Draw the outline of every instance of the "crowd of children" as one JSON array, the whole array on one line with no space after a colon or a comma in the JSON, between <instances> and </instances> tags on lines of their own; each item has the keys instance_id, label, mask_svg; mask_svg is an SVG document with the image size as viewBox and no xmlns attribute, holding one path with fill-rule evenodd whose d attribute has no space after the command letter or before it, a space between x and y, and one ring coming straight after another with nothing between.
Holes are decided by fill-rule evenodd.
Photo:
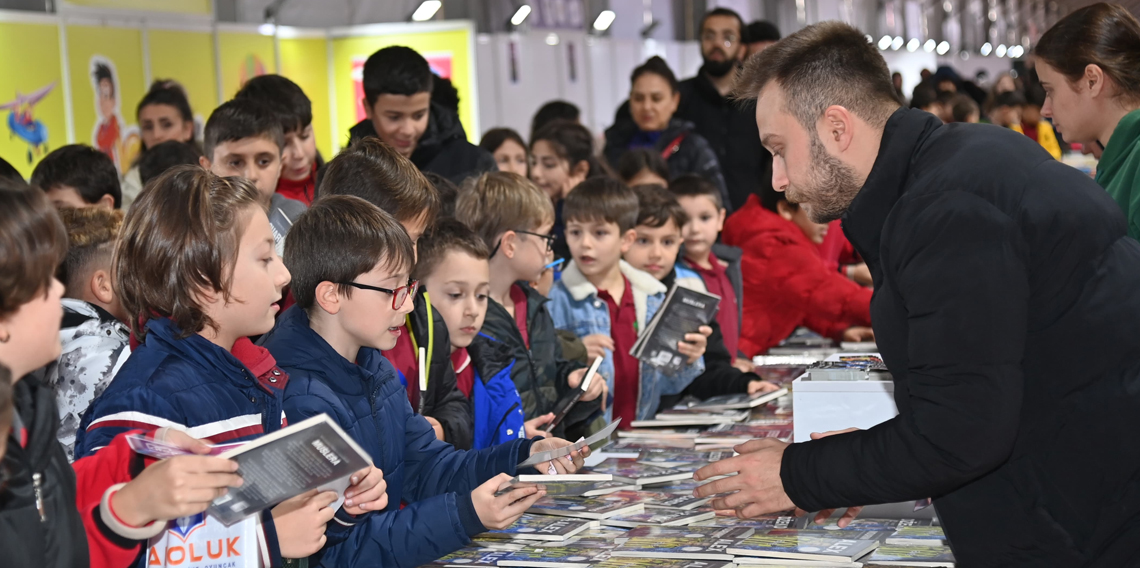
<instances>
[{"instance_id":1,"label":"crowd of children","mask_svg":"<svg viewBox=\"0 0 1140 568\"><path fill-rule=\"evenodd\" d=\"M229 527L213 525L202 534L242 540L235 552L263 567L302 559L325 566L417 566L465 546L475 534L509 525L545 493L532 485L500 490L528 455L570 444L620 417L625 427L687 397L770 392L777 387L753 372L752 360L803 327L839 341L871 341L871 276L837 226L818 224L784 194L783 172L742 194L744 173L718 164L727 151L678 112L701 113L691 89L720 90L725 67L779 39L778 31L761 25L752 46L737 15L717 8L701 23L704 34L737 51L726 60L710 47L698 83L679 82L662 59L654 58L633 72L630 104L607 135L604 155L572 104L555 100L536 113L528 141L512 129L494 128L473 146L424 57L408 47L381 48L363 66L365 119L350 129L350 144L326 163L315 147L311 102L298 84L280 75L256 76L208 116L200 136L184 90L172 80L156 80L137 107L143 151L121 181L111 156L83 144L59 147L39 162L27 183L5 162L0 185L0 473L0 539L14 566L174 566L170 553L212 500L242 483L232 461L206 455L214 444L244 442L325 413L372 456L372 465L354 474L346 491L308 491ZM1075 111L1047 97L1070 62L1046 58L1040 84L974 101L965 82L941 70L916 89L911 103L961 123L986 119L1033 137L1057 157L1062 149L1046 117ZM718 296L716 319L684 336L676 348L685 358L679 371L666 371L630 353L674 285ZM135 453L126 439L139 434L184 448L187 455L158 461ZM600 375L565 416L554 417L557 404L582 386L589 362L601 357ZM537 466L539 473L572 473L582 466L587 448ZM1135 162L1113 135L1114 150L1135 178ZM812 182L823 184L843 172L817 172ZM1135 94L1140 82L1111 76ZM1136 21L1110 12L1128 27ZM1135 109L1119 123L1134 124Z\"/></svg>"}]
</instances>

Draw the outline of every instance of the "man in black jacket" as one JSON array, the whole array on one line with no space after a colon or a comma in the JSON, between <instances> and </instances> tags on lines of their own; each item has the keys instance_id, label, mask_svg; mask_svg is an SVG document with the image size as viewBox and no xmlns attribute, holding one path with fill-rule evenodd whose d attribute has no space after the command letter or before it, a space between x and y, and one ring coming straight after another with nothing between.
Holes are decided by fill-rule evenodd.
<instances>
[{"instance_id":1,"label":"man in black jacket","mask_svg":"<svg viewBox=\"0 0 1140 568\"><path fill-rule=\"evenodd\" d=\"M741 81L741 95L759 98L757 121L762 139L775 157L773 182L820 223L843 217L845 233L867 261L877 285L871 311L877 342L894 379L899 416L864 431L848 431L794 445L758 439L737 448L743 455L703 468L696 478L737 471L740 475L703 486L699 495L741 490L712 504L749 516L791 508L818 510L931 497L960 566L1135 566L1140 558L1140 447L1129 438L1140 426L1140 260L1140 244L1126 237L1126 223L1110 198L1086 176L1054 160L1031 141L993 126L944 125L926 112L898 108L884 60L857 29L833 22L806 27L750 60Z\"/></svg>"},{"instance_id":2,"label":"man in black jacket","mask_svg":"<svg viewBox=\"0 0 1140 568\"><path fill-rule=\"evenodd\" d=\"M697 76L680 82L681 101L675 117L694 123L696 131L711 145L722 170L730 200L725 207L731 212L743 206L749 195L760 190L759 184L770 183L772 156L761 146L756 127L754 101L742 106L728 97L739 66L748 54L748 46L743 35L744 24L737 12L724 8L716 8L705 15L701 25L701 50L704 63Z\"/></svg>"},{"instance_id":3,"label":"man in black jacket","mask_svg":"<svg viewBox=\"0 0 1140 568\"><path fill-rule=\"evenodd\" d=\"M458 184L470 176L497 169L494 159L489 153L470 143L457 114L432 100L433 75L425 58L409 47L392 46L377 51L368 58L363 69L364 104L367 118L350 128L350 143L369 136L377 137L409 159L423 172L434 172Z\"/></svg>"}]
</instances>

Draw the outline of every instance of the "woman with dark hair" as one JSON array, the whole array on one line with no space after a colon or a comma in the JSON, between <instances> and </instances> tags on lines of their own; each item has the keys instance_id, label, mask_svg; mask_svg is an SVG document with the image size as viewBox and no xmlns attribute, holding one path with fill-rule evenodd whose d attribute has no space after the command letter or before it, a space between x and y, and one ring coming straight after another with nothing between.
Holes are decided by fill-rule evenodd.
<instances>
[{"instance_id":1,"label":"woman with dark hair","mask_svg":"<svg viewBox=\"0 0 1140 568\"><path fill-rule=\"evenodd\" d=\"M569 250L565 240L562 216L562 200L580 183L590 178L608 175L608 171L594 156L594 137L587 128L578 123L565 120L556 120L547 124L532 136L530 151L531 158L530 179L552 199L555 209L555 221L551 234L557 237L552 248L557 257L569 258Z\"/></svg>"},{"instance_id":2,"label":"woman with dark hair","mask_svg":"<svg viewBox=\"0 0 1140 568\"><path fill-rule=\"evenodd\" d=\"M1047 95L1040 114L1053 120L1054 127L1068 141L1095 145L1103 151L1096 173L1096 181L1105 188L1123 210L1127 219L1129 236L1140 239L1140 22L1124 8L1114 4L1098 3L1075 11L1061 20L1042 36L1035 49L1037 60L1036 70Z\"/></svg>"},{"instance_id":3,"label":"woman with dark hair","mask_svg":"<svg viewBox=\"0 0 1140 568\"><path fill-rule=\"evenodd\" d=\"M193 113L185 90L177 81L170 79L157 79L151 85L149 89L137 106L136 116L140 133L142 153L163 142L173 140L185 143L192 143L195 138L195 126ZM143 188L137 160L121 179L122 197L121 208L126 212Z\"/></svg>"},{"instance_id":4,"label":"woman with dark hair","mask_svg":"<svg viewBox=\"0 0 1140 568\"><path fill-rule=\"evenodd\" d=\"M722 201L727 207L731 205L719 162L708 141L696 132L693 124L674 117L680 102L679 84L674 74L662 58L654 56L633 71L631 76L630 111L631 119L621 119L606 131L605 157L611 166L617 165L623 154L630 149L647 148L658 152L667 164L672 178L684 174L697 174L716 185L722 196Z\"/></svg>"},{"instance_id":5,"label":"woman with dark hair","mask_svg":"<svg viewBox=\"0 0 1140 568\"><path fill-rule=\"evenodd\" d=\"M524 177L528 177L529 171L529 156L526 144L519 133L509 128L494 128L485 133L478 146L492 154L500 171L512 172Z\"/></svg>"}]
</instances>

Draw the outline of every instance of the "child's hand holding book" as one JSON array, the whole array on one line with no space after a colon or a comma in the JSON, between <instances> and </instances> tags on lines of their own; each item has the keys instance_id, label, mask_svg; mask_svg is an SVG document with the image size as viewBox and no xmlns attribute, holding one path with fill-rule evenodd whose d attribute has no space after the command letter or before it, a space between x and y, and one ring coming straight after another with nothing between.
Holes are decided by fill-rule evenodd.
<instances>
[{"instance_id":1,"label":"child's hand holding book","mask_svg":"<svg viewBox=\"0 0 1140 568\"><path fill-rule=\"evenodd\" d=\"M692 365L703 355L707 347L707 341L712 332L711 326L703 325L698 328L699 333L689 333L684 335L684 341L678 342L678 351L683 355L688 356L688 364Z\"/></svg>"},{"instance_id":2,"label":"child's hand holding book","mask_svg":"<svg viewBox=\"0 0 1140 568\"><path fill-rule=\"evenodd\" d=\"M536 502L546 494L545 489L533 484L516 484L513 489L500 493L500 489L511 481L511 476L505 472L492 478L472 491L471 497L473 505L481 523L489 530L503 530L511 525Z\"/></svg>"},{"instance_id":3,"label":"child's hand holding book","mask_svg":"<svg viewBox=\"0 0 1140 568\"><path fill-rule=\"evenodd\" d=\"M357 517L371 511L382 510L388 506L387 487L381 469L370 466L352 475L351 484L344 493L345 498L344 509L348 513Z\"/></svg>"}]
</instances>

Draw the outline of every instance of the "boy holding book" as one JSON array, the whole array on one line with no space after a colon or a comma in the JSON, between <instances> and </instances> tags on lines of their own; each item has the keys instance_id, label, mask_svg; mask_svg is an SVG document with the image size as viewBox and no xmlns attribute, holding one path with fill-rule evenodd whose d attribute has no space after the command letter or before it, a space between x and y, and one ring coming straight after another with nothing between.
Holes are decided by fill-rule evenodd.
<instances>
[{"instance_id":1,"label":"boy holding book","mask_svg":"<svg viewBox=\"0 0 1140 568\"><path fill-rule=\"evenodd\" d=\"M405 316L410 313L418 282L409 278L415 257L410 237L390 214L354 196L330 196L319 199L299 220L287 244L285 262L295 273L292 288L297 303L286 312L263 343L291 376L284 402L285 414L294 422L324 413L335 419L373 458L386 475L389 509L361 519L346 541L325 547L318 560L326 565L417 566L468 545L471 537L490 528L504 528L545 493L533 485L496 495L530 453L568 445L564 440L550 439L537 442L524 438L476 451L462 451L437 439L430 424L410 408L395 369L380 351L393 348L402 331ZM581 457L577 454L540 466L543 471L569 473L581 466Z\"/></svg>"},{"instance_id":2,"label":"boy holding book","mask_svg":"<svg viewBox=\"0 0 1140 568\"><path fill-rule=\"evenodd\" d=\"M659 185L640 185L632 188L637 196L639 205L635 240L623 257L628 264L650 274L668 288L675 285L705 293L709 293L700 275L677 261L682 242L682 229L689 220L685 210L669 190ZM687 394L703 400L717 395L743 393L753 394L773 391L780 388L752 372L744 372L733 366L733 357L725 346L719 322L715 320L709 326L712 330L704 356L706 368L681 394L663 397L661 407L668 408Z\"/></svg>"},{"instance_id":3,"label":"boy holding book","mask_svg":"<svg viewBox=\"0 0 1140 568\"><path fill-rule=\"evenodd\" d=\"M471 410L467 400L457 387L455 373L451 363L449 335L447 325L428 297L421 293L413 296L414 309L405 319L403 330L393 347L383 352L384 356L393 363L406 387L408 398L414 410L425 417L432 426L438 439L450 443L460 449L471 449L473 440ZM329 162L324 170L319 195L349 195L361 198L396 218L411 239L414 253L425 228L433 224L441 207L439 197L434 187L409 160L379 139L367 138L356 142ZM425 349L426 367L421 378L419 355L420 348ZM421 383L426 381L426 390Z\"/></svg>"},{"instance_id":4,"label":"boy holding book","mask_svg":"<svg viewBox=\"0 0 1140 568\"><path fill-rule=\"evenodd\" d=\"M552 413L558 401L580 386L586 371L581 363L564 360L562 352L562 344L547 308L548 300L528 283L539 280L550 260L554 211L551 201L536 185L519 175L505 172L494 172L477 177L460 196L455 212L482 240L490 251L489 304L482 332L472 341L476 354L485 348L490 352L493 344L505 346L511 359L516 361L512 368L512 380L521 396L526 417L536 426L543 426L555 417ZM603 381L594 381L587 392L553 431L554 435L574 439L590 430L590 424L605 399Z\"/></svg>"},{"instance_id":5,"label":"boy holding book","mask_svg":"<svg viewBox=\"0 0 1140 568\"><path fill-rule=\"evenodd\" d=\"M575 332L592 353L602 350L605 360L600 370L607 378L613 397L612 416L623 418L623 428L635 420L651 419L656 414L661 396L679 394L706 368L702 359L712 329L702 325L699 333L685 334L685 341L678 344L678 350L689 359L679 372L671 374L639 361L629 354L639 335L664 301L667 288L651 275L621 260L622 254L628 252L636 238L635 226L638 214L638 200L632 189L611 178L595 178L579 184L565 199L563 213L566 224L566 238L573 258L552 290L549 307L555 326Z\"/></svg>"}]
</instances>

